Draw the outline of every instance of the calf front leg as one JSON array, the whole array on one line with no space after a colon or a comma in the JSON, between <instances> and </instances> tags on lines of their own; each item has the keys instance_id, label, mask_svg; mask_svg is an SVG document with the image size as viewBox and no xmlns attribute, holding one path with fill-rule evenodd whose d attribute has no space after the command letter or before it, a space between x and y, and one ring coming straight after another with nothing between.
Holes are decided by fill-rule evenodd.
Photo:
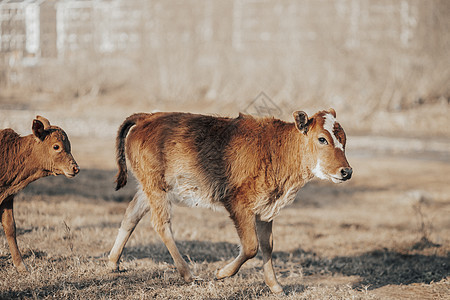
<instances>
[{"instance_id":1,"label":"calf front leg","mask_svg":"<svg viewBox=\"0 0 450 300\"><path fill-rule=\"evenodd\" d=\"M135 194L133 200L129 204L127 208L114 244L113 248L112 248L108 257L108 267L113 271L117 271L119 268L119 261L122 254L124 248L130 236L139 222L142 218L150 209L149 203L147 198L141 189Z\"/></svg>"},{"instance_id":2,"label":"calf front leg","mask_svg":"<svg viewBox=\"0 0 450 300\"><path fill-rule=\"evenodd\" d=\"M258 242L255 227L255 216L250 210L244 209L235 208L235 212L230 215L234 222L240 239L241 244L240 251L239 255L231 262L222 268L218 270L216 275L217 279L222 279L226 277L232 276L238 272L243 263L257 255L258 247Z\"/></svg>"},{"instance_id":3,"label":"calf front leg","mask_svg":"<svg viewBox=\"0 0 450 300\"><path fill-rule=\"evenodd\" d=\"M27 269L24 263L20 252L18 248L16 237L16 229L14 217L13 212L13 207L14 195L9 196L1 203L0 208L1 221L10 250L13 263L18 272L26 272Z\"/></svg>"},{"instance_id":4,"label":"calf front leg","mask_svg":"<svg viewBox=\"0 0 450 300\"><path fill-rule=\"evenodd\" d=\"M263 260L264 278L266 283L274 294L276 294L284 292L281 286L277 281L275 273L273 269L272 260L273 241L272 234L272 221L268 222L262 221L257 216L256 223L257 231L259 243L262 253Z\"/></svg>"}]
</instances>

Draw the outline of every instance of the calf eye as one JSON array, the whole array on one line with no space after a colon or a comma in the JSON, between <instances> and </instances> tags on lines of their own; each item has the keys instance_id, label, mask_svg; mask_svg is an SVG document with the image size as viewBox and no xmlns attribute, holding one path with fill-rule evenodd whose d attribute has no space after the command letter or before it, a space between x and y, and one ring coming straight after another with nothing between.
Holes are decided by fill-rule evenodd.
<instances>
[{"instance_id":1,"label":"calf eye","mask_svg":"<svg viewBox=\"0 0 450 300\"><path fill-rule=\"evenodd\" d=\"M53 149L56 151L60 149L60 146L56 144L54 146L53 144Z\"/></svg>"},{"instance_id":2,"label":"calf eye","mask_svg":"<svg viewBox=\"0 0 450 300\"><path fill-rule=\"evenodd\" d=\"M320 144L327 145L328 143L326 139L322 137L321 136L318 140Z\"/></svg>"}]
</instances>

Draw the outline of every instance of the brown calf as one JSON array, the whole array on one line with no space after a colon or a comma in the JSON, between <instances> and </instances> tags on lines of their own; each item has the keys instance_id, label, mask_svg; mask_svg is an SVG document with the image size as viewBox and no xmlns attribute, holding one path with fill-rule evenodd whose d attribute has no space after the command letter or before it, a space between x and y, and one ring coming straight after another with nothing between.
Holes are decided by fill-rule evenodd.
<instances>
[{"instance_id":1,"label":"brown calf","mask_svg":"<svg viewBox=\"0 0 450 300\"><path fill-rule=\"evenodd\" d=\"M243 263L257 254L259 244L263 256L265 281L274 294L283 292L272 268L272 221L282 208L293 201L298 190L315 176L335 182L341 182L350 179L352 172L344 153L346 139L344 131L335 120L335 110L317 112L311 119L301 111L294 112L294 124L271 118L258 119L241 114L236 119L180 113L135 114L126 119L119 129L117 140L117 158L119 169L116 189L123 187L127 180L126 156L130 163L134 174L139 182L139 189L127 209L114 245L109 256L109 266L116 271L125 244L140 219L151 209L151 222L171 254L177 268L187 282L193 279L191 271L177 249L172 235L170 221L170 202L181 202L190 206L215 207L224 207L233 221L241 242L240 253L235 259L217 272L218 279L234 275Z\"/></svg>"},{"instance_id":2,"label":"brown calf","mask_svg":"<svg viewBox=\"0 0 450 300\"><path fill-rule=\"evenodd\" d=\"M14 266L19 271L26 271L26 267L23 262L22 257L18 248L16 238L16 230L13 212L13 203L15 194L16 194L30 183L42 177L63 174L69 178L73 177L79 172L79 168L71 153L71 146L68 138L65 132L60 128L55 126L51 126L48 120L38 115L33 122L32 128L33 134L23 137L21 137L11 129L0 130L0 214L1 220L9 246Z\"/></svg>"}]
</instances>

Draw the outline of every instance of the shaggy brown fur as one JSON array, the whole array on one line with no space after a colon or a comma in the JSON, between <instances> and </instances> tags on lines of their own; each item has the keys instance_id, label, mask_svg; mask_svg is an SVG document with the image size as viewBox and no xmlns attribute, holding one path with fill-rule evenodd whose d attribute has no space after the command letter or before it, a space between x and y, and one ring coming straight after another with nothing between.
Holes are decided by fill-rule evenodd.
<instances>
[{"instance_id":1,"label":"shaggy brown fur","mask_svg":"<svg viewBox=\"0 0 450 300\"><path fill-rule=\"evenodd\" d=\"M234 275L245 261L255 256L259 246L263 253L265 281L274 293L283 291L276 279L271 262L272 244L272 221L281 208L293 201L298 190L314 176L339 182L349 179L352 171L345 157L345 133L335 120L335 112L331 109L315 114L310 120L305 112L294 112L295 123L288 123L272 118L256 118L240 114L238 118L228 118L182 113L135 114L126 119L119 129L117 140L117 160L119 168L116 190L122 188L127 182L126 156L129 160L133 171L140 184L139 191L128 207L117 238L109 257L111 267L117 270L120 257L127 240L142 216L151 210L152 223L170 252L181 275L188 281L192 280L192 275L187 264L180 255L173 239L170 226L170 202L181 202L188 205L226 209L234 223L241 241L241 251L237 258L217 272L218 279ZM324 128L325 124L333 126L331 131Z\"/></svg>"},{"instance_id":2,"label":"shaggy brown fur","mask_svg":"<svg viewBox=\"0 0 450 300\"><path fill-rule=\"evenodd\" d=\"M61 128L55 126L51 126L48 120L42 117L37 116L32 125L33 134L23 137L21 137L11 129L0 130L0 214L1 220L10 249L13 262L17 270L22 271L26 271L16 240L15 224L13 212L13 203L15 194L16 194L30 183L42 177L63 174L67 177L72 178L79 172L79 168L71 154L71 150L70 143L66 134Z\"/></svg>"}]
</instances>

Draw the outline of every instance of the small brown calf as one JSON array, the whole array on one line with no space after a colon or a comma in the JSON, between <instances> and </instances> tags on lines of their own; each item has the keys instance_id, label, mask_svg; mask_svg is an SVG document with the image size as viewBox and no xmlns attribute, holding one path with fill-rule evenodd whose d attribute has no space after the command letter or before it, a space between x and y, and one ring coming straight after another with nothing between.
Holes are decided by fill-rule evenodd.
<instances>
[{"instance_id":1,"label":"small brown calf","mask_svg":"<svg viewBox=\"0 0 450 300\"><path fill-rule=\"evenodd\" d=\"M218 279L234 275L244 262L256 255L259 246L262 252L265 282L275 294L283 291L275 276L272 264L272 221L282 208L293 201L298 190L315 176L335 182L342 182L350 179L352 172L344 153L346 137L342 127L335 121L336 113L331 109L322 111L309 118L305 112L297 111L293 113L295 123L288 123L272 118L256 118L240 114L238 118L227 118L181 113L135 114L126 119L119 129L117 140L117 160L119 169L116 189L123 187L127 180L126 157L130 163L134 174L139 182L139 189L127 209L114 245L109 256L109 266L116 271L125 244L139 221L150 209L152 224L171 254L179 272L186 281L191 281L193 277L188 265L179 253L172 235L170 220L170 202L181 202L190 206L215 207L224 207L234 223L241 242L240 253L234 260L219 270L216 275Z\"/></svg>"},{"instance_id":2,"label":"small brown calf","mask_svg":"<svg viewBox=\"0 0 450 300\"><path fill-rule=\"evenodd\" d=\"M63 174L69 178L74 177L80 170L71 153L71 146L68 138L65 132L60 128L56 126L51 126L48 120L38 115L32 125L33 134L27 136L21 137L11 129L6 129L0 130L0 214L1 220L9 246L14 266L19 271L25 271L27 270L17 245L16 236L16 230L13 212L13 203L15 194L16 194L30 183L42 177Z\"/></svg>"}]
</instances>

